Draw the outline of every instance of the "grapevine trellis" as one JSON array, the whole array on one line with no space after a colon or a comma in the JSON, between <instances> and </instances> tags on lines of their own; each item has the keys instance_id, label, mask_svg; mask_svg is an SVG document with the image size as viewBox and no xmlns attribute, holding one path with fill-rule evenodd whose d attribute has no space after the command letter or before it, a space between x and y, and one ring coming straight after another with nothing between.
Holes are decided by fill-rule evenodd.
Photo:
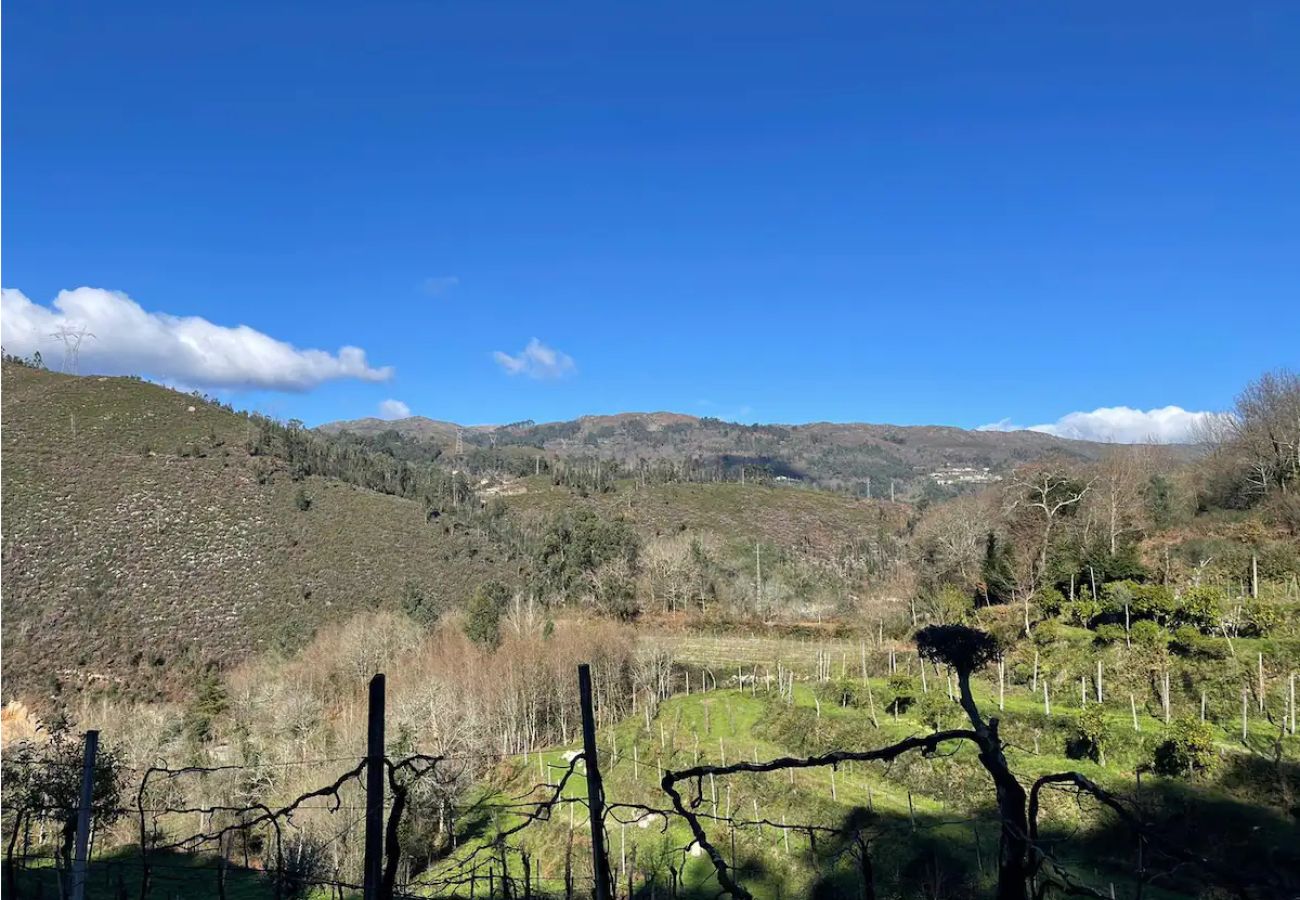
<instances>
[{"instance_id":1,"label":"grapevine trellis","mask_svg":"<svg viewBox=\"0 0 1300 900\"><path fill-rule=\"evenodd\" d=\"M1190 865L1245 897L1259 887L1240 883L1238 874L1161 836L1132 797L1120 796L1075 771L1040 776L1005 804L1007 770L995 719L978 710L970 690L970 677L986 663L996 663L996 704L1001 708L1005 695L1005 666L989 644L967 659L960 644L956 655L932 648L903 661L895 647L886 650L886 671L914 667L969 714L972 726L913 736L884 747L769 759L727 759L726 744L719 742L719 764L700 763L698 735L692 765L674 768L674 757L641 760L635 745L620 751L612 730L606 743L598 741L589 680L580 679L584 749L564 754L562 764L535 754L539 776L526 790L466 803L439 798L433 805L445 839L435 849L405 840L403 831L414 797L450 797L467 774L504 761L528 760L528 752L389 755L383 737L383 676L372 681L369 747L366 756L206 765L171 765L160 761L137 770L129 801L109 808L95 802L97 734L89 732L79 793L68 789L31 808L5 811L14 816L6 847L6 896L20 897L17 866L54 865L62 892L75 900L84 897L95 819L129 818L137 835L135 855L116 854L100 871L112 894L127 897L123 872L130 869L137 897L165 897L178 882L192 889L196 872L208 872L210 896L227 898L235 871L259 873L271 895L283 900L311 891L333 897L501 897L506 898L676 896L686 893L687 862L703 855L724 894L750 898L736 851L737 832L755 833L790 855L793 842L815 856L820 843L852 858L867 896L872 896L873 847L880 825L866 781L866 803L838 825L793 821L733 802L729 778L783 773L793 785L797 770L825 770L832 799L836 799L836 774L857 764L890 763L914 752L930 758L954 754L959 744L973 744L998 790L1001 837L989 860L1000 876L999 897L1040 896L1047 885L1070 894L1108 896L1077 878L1039 827L1044 793L1065 792L1110 814L1133 833L1145 857L1141 877ZM333 765L336 773L278 803L261 798L254 773L275 766L321 769ZM600 769L630 765L634 773L653 765L664 803L605 798ZM672 843L661 871L639 873L626 857L626 827L654 827ZM725 675L738 691L768 694L793 703L794 671L780 664ZM527 841L531 828L568 816L563 872L546 874ZM312 867L302 857L366 833L362 877L347 877L341 866ZM52 853L30 853L24 824L57 822L60 836ZM297 818L308 814L330 816L332 839L308 851ZM969 825L980 854L979 815L946 816L920 824L907 794L911 830ZM848 669L848 654L816 651L813 681L826 682ZM681 672L686 691L716 691L718 671ZM1098 667L1095 685L1085 681L1079 700L1103 702L1103 671ZM231 799L220 802L190 800L218 781ZM657 693L640 704L648 733L657 710ZM74 762L31 759L15 761L30 766L78 766ZM1295 729L1293 693L1281 727ZM587 783L587 797L574 795L575 775ZM869 690L864 648L861 678ZM574 858L589 850L589 868ZM958 637L975 631L947 626Z\"/></svg>"}]
</instances>

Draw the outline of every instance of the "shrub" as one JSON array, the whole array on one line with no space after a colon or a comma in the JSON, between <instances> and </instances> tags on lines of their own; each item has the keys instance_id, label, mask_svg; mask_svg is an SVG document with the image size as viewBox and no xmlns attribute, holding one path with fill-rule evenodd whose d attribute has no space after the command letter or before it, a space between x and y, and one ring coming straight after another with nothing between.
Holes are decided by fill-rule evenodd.
<instances>
[{"instance_id":1,"label":"shrub","mask_svg":"<svg viewBox=\"0 0 1300 900\"><path fill-rule=\"evenodd\" d=\"M1180 625L1173 633L1171 641L1171 649L1176 653L1187 656L1196 654L1201 638L1201 634L1196 628L1190 625Z\"/></svg>"},{"instance_id":2,"label":"shrub","mask_svg":"<svg viewBox=\"0 0 1300 900\"><path fill-rule=\"evenodd\" d=\"M1225 658L1229 652L1224 641L1216 640L1206 636L1193 626L1184 624L1178 627L1173 633L1170 646L1174 652L1187 657L1195 656L1216 659Z\"/></svg>"},{"instance_id":3,"label":"shrub","mask_svg":"<svg viewBox=\"0 0 1300 900\"><path fill-rule=\"evenodd\" d=\"M1039 591L1036 602L1041 611L1049 618L1060 615L1066 604L1066 598L1055 586L1048 586Z\"/></svg>"},{"instance_id":4,"label":"shrub","mask_svg":"<svg viewBox=\"0 0 1300 900\"><path fill-rule=\"evenodd\" d=\"M436 605L426 594L419 584L408 580L404 586L400 604L403 613L418 624L426 628L431 628L437 622L439 611Z\"/></svg>"},{"instance_id":5,"label":"shrub","mask_svg":"<svg viewBox=\"0 0 1300 900\"><path fill-rule=\"evenodd\" d=\"M1203 631L1213 628L1218 622L1220 609L1224 601L1222 591L1209 585L1195 585L1185 590L1177 599L1171 621L1181 626L1190 626Z\"/></svg>"},{"instance_id":6,"label":"shrub","mask_svg":"<svg viewBox=\"0 0 1300 900\"><path fill-rule=\"evenodd\" d=\"M1217 762L1217 755L1214 746L1214 732L1211 725L1194 716L1180 716L1171 723L1164 741L1156 747L1153 759L1153 769L1159 774L1175 777L1196 777L1211 771Z\"/></svg>"},{"instance_id":7,"label":"shrub","mask_svg":"<svg viewBox=\"0 0 1300 900\"><path fill-rule=\"evenodd\" d=\"M936 594L929 601L930 610L935 619L941 623L955 623L962 622L968 619L974 611L974 604L971 594L953 585L947 584L940 588Z\"/></svg>"},{"instance_id":8,"label":"shrub","mask_svg":"<svg viewBox=\"0 0 1300 900\"><path fill-rule=\"evenodd\" d=\"M1105 715L1104 708L1099 704L1093 704L1081 712L1076 722L1076 732L1067 745L1067 753L1072 759L1090 759L1105 766L1105 750L1111 743L1113 735Z\"/></svg>"},{"instance_id":9,"label":"shrub","mask_svg":"<svg viewBox=\"0 0 1300 900\"><path fill-rule=\"evenodd\" d=\"M294 497L294 502L295 506L298 510L303 512L308 511L311 507L314 499L308 494L304 487L299 486L296 491Z\"/></svg>"},{"instance_id":10,"label":"shrub","mask_svg":"<svg viewBox=\"0 0 1300 900\"><path fill-rule=\"evenodd\" d=\"M1033 642L1040 646L1044 646L1063 640L1063 633L1060 623L1055 620L1045 620L1036 624L1032 632Z\"/></svg>"},{"instance_id":11,"label":"shrub","mask_svg":"<svg viewBox=\"0 0 1300 900\"><path fill-rule=\"evenodd\" d=\"M1130 615L1136 618L1151 619L1161 624L1166 624L1174 618L1178 608L1178 602L1172 589L1166 585L1150 584L1136 584L1129 581L1132 600L1130 607Z\"/></svg>"},{"instance_id":12,"label":"shrub","mask_svg":"<svg viewBox=\"0 0 1300 900\"><path fill-rule=\"evenodd\" d=\"M896 715L906 711L914 701L916 690L914 678L902 673L895 673L888 678L888 685L892 697L887 707L890 712Z\"/></svg>"},{"instance_id":13,"label":"shrub","mask_svg":"<svg viewBox=\"0 0 1300 900\"><path fill-rule=\"evenodd\" d=\"M1133 604L1133 588L1137 586L1131 581L1125 580L1105 584L1102 588L1101 595L1104 612L1118 617L1123 615L1126 607L1132 612Z\"/></svg>"},{"instance_id":14,"label":"shrub","mask_svg":"<svg viewBox=\"0 0 1300 900\"><path fill-rule=\"evenodd\" d=\"M1261 637L1269 636L1283 621L1284 617L1281 609L1278 605L1256 600L1250 600L1244 606L1242 612L1243 623L1250 634Z\"/></svg>"},{"instance_id":15,"label":"shrub","mask_svg":"<svg viewBox=\"0 0 1300 900\"><path fill-rule=\"evenodd\" d=\"M945 695L936 690L923 695L916 705L916 712L921 721L934 731L938 731L946 727L954 720L957 709L956 705Z\"/></svg>"},{"instance_id":16,"label":"shrub","mask_svg":"<svg viewBox=\"0 0 1300 900\"><path fill-rule=\"evenodd\" d=\"M1106 644L1116 643L1124 641L1126 634L1123 626L1117 624L1110 623L1097 626L1095 630L1095 640L1097 643Z\"/></svg>"},{"instance_id":17,"label":"shrub","mask_svg":"<svg viewBox=\"0 0 1300 900\"><path fill-rule=\"evenodd\" d=\"M1077 624L1085 627L1102 613L1102 604L1091 597L1086 588L1077 600L1067 602L1064 611L1066 617Z\"/></svg>"},{"instance_id":18,"label":"shrub","mask_svg":"<svg viewBox=\"0 0 1300 900\"><path fill-rule=\"evenodd\" d=\"M1165 648L1169 642L1169 634L1154 621L1143 619L1132 624L1130 634L1132 642L1140 646L1154 648Z\"/></svg>"},{"instance_id":19,"label":"shrub","mask_svg":"<svg viewBox=\"0 0 1300 900\"><path fill-rule=\"evenodd\" d=\"M507 588L499 582L489 581L481 585L469 602L462 630L470 640L482 646L494 648L500 644L500 621L505 609L509 596Z\"/></svg>"}]
</instances>

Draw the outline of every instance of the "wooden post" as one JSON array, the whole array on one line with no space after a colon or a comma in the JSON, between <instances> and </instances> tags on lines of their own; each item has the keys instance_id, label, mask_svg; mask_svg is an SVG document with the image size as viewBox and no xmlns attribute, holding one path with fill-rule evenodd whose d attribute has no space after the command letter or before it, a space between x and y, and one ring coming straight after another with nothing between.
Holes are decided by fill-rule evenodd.
<instances>
[{"instance_id":1,"label":"wooden post","mask_svg":"<svg viewBox=\"0 0 1300 900\"><path fill-rule=\"evenodd\" d=\"M363 877L363 900L380 900L383 865L385 760L385 675L375 674L369 684L365 825Z\"/></svg>"},{"instance_id":2,"label":"wooden post","mask_svg":"<svg viewBox=\"0 0 1300 900\"><path fill-rule=\"evenodd\" d=\"M1257 555L1252 553L1251 588L1251 595L1252 599L1257 599L1258 595L1258 572Z\"/></svg>"},{"instance_id":3,"label":"wooden post","mask_svg":"<svg viewBox=\"0 0 1300 900\"><path fill-rule=\"evenodd\" d=\"M1103 703L1103 665L1100 658L1097 663L1096 694L1096 699L1098 704Z\"/></svg>"},{"instance_id":4,"label":"wooden post","mask_svg":"<svg viewBox=\"0 0 1300 900\"><path fill-rule=\"evenodd\" d=\"M1000 657L998 661L999 691L999 710L1005 710L1005 663L1004 659Z\"/></svg>"},{"instance_id":5,"label":"wooden post","mask_svg":"<svg viewBox=\"0 0 1300 900\"><path fill-rule=\"evenodd\" d=\"M1169 724L1171 717L1170 677L1167 669L1163 677L1163 695L1164 717L1165 723Z\"/></svg>"},{"instance_id":6,"label":"wooden post","mask_svg":"<svg viewBox=\"0 0 1300 900\"><path fill-rule=\"evenodd\" d=\"M1242 693L1242 738L1243 742L1247 740L1248 730L1248 693L1247 689L1243 688Z\"/></svg>"},{"instance_id":7,"label":"wooden post","mask_svg":"<svg viewBox=\"0 0 1300 900\"><path fill-rule=\"evenodd\" d=\"M1045 715L1050 717L1051 713L1049 693L1048 683L1044 679L1043 686L1043 698Z\"/></svg>"},{"instance_id":8,"label":"wooden post","mask_svg":"<svg viewBox=\"0 0 1300 900\"><path fill-rule=\"evenodd\" d=\"M1136 732L1140 731L1139 723L1137 715L1135 700L1134 695L1130 692L1130 703L1132 718L1133 729Z\"/></svg>"},{"instance_id":9,"label":"wooden post","mask_svg":"<svg viewBox=\"0 0 1300 900\"><path fill-rule=\"evenodd\" d=\"M589 664L578 665L579 687L587 786L591 833L591 843L595 900L610 900L612 894L609 879L608 861L605 850L603 823L603 789L598 761L596 731L592 705L592 690Z\"/></svg>"},{"instance_id":10,"label":"wooden post","mask_svg":"<svg viewBox=\"0 0 1300 900\"><path fill-rule=\"evenodd\" d=\"M1258 706L1261 713L1265 707L1265 682L1262 652L1258 653Z\"/></svg>"},{"instance_id":11,"label":"wooden post","mask_svg":"<svg viewBox=\"0 0 1300 900\"><path fill-rule=\"evenodd\" d=\"M87 877L87 862L94 782L94 770L97 752L99 733L96 729L85 732L80 800L77 815L71 889L71 900L84 900Z\"/></svg>"},{"instance_id":12,"label":"wooden post","mask_svg":"<svg viewBox=\"0 0 1300 900\"><path fill-rule=\"evenodd\" d=\"M1289 702L1291 715L1290 716L1290 733L1294 735L1297 731L1296 692L1295 684L1296 680L1296 676L1293 671L1289 677Z\"/></svg>"}]
</instances>

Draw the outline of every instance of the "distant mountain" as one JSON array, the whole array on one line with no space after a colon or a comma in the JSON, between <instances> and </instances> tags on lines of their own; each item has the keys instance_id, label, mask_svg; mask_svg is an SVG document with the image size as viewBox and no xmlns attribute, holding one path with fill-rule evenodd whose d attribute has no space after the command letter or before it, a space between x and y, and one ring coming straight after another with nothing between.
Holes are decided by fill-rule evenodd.
<instances>
[{"instance_id":1,"label":"distant mountain","mask_svg":"<svg viewBox=\"0 0 1300 900\"><path fill-rule=\"evenodd\" d=\"M1051 455L1089 461L1101 458L1111 445L1060 438L1034 431L976 431L944 426L904 426L858 423L816 423L801 425L745 425L669 412L585 416L575 420L537 424L533 422L467 428L418 417L388 421L369 419L326 424L321 430L373 435L391 431L449 448L460 430L463 443L470 446L531 448L558 459L597 457L633 467L642 461L715 466L722 472L744 466L765 467L776 476L821 487L853 490L859 493L887 491L889 482L914 495L929 487L994 480L1018 464ZM1174 459L1185 459L1195 451L1186 446L1165 448Z\"/></svg>"},{"instance_id":2,"label":"distant mountain","mask_svg":"<svg viewBox=\"0 0 1300 900\"><path fill-rule=\"evenodd\" d=\"M347 421L329 423L319 426L318 430L325 433L336 434L345 430L358 435L371 436L393 430L412 438L443 443L453 443L457 432L467 430L455 423L431 419L419 415L395 420L390 420L370 417Z\"/></svg>"}]
</instances>

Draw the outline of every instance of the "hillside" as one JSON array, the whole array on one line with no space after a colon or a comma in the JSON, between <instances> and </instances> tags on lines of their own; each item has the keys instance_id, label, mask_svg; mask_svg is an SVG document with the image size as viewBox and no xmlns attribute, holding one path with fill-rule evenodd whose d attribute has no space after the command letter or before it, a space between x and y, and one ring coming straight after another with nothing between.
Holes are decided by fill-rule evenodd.
<instances>
[{"instance_id":1,"label":"hillside","mask_svg":"<svg viewBox=\"0 0 1300 900\"><path fill-rule=\"evenodd\" d=\"M503 572L501 557L484 537L429 525L419 504L320 477L295 482L279 459L252 456L246 446L252 426L246 418L196 398L134 379L68 376L7 364L3 371L3 494L4 670L6 695L35 691L42 695L88 683L168 694L186 688L195 670L209 663L227 663L257 651L296 647L321 623L366 608L396 603L409 590L420 591L437 604L459 603L484 579ZM300 487L311 500L307 511L297 508Z\"/></svg>"},{"instance_id":2,"label":"hillside","mask_svg":"<svg viewBox=\"0 0 1300 900\"><path fill-rule=\"evenodd\" d=\"M298 648L322 623L346 618L360 609L399 606L412 593L443 611L460 605L489 578L519 586L528 560L492 530L448 522L427 522L421 504L324 477L294 478L286 459L252 453L257 424L227 409L138 379L69 376L7 363L3 371L3 569L6 624L4 635L6 695L39 699L88 686L146 696L179 696L191 688L196 673L210 664L228 665L254 654ZM503 501L515 531L530 535L564 512L588 508L606 520L625 519L644 541L684 534L703 536L718 556L714 577L750 584L754 542L763 542L770 594L807 559L832 559L874 535L896 536L906 527L907 507L789 486L669 483L590 494L560 487L544 476L519 479ZM311 501L307 510L298 509L300 491Z\"/></svg>"},{"instance_id":3,"label":"hillside","mask_svg":"<svg viewBox=\"0 0 1300 900\"><path fill-rule=\"evenodd\" d=\"M323 432L375 436L391 431L445 448L453 447L458 431L465 446L533 448L560 460L596 457L628 466L666 462L716 468L724 474L742 465L764 467L774 475L822 487L886 496L891 478L897 490L917 495L953 477L952 469L971 468L971 481L992 480L1021 462L1051 454L1089 462L1104 457L1109 444L1069 440L1037 432L975 431L943 426L902 426L854 423L817 423L802 425L744 425L674 413L660 412L589 416L570 421L537 424L532 422L467 428L418 417L390 421L370 419L329 423L320 427ZM1172 447L1165 450L1175 459L1187 459L1194 451L1187 447Z\"/></svg>"}]
</instances>

